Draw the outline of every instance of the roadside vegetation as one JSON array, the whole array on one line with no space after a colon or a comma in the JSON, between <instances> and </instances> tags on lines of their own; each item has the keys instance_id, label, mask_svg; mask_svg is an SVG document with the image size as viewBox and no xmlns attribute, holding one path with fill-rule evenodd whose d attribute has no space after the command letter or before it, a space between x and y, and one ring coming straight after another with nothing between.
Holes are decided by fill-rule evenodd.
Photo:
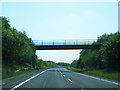
<instances>
[{"instance_id":1,"label":"roadside vegetation","mask_svg":"<svg viewBox=\"0 0 120 90\"><path fill-rule=\"evenodd\" d=\"M27 73L35 70L38 69L57 68L63 67L65 68L82 73L93 75L105 78L116 80L120 80L120 59L119 55L120 51L120 34L119 32L108 34L104 34L98 37L97 41L92 44L97 44L102 45L97 49L85 49L80 52L80 56L78 60L75 60L70 64L62 62L58 63L55 63L51 61L45 61L41 59L38 59L38 57L34 55L35 51L34 43L30 37L29 39L25 32L21 32L14 28L10 26L9 21L4 17L0 17L0 19L2 22L0 26L0 30L2 30L2 77L3 79L9 77L24 73ZM36 61L35 63L36 67L34 69L33 66L34 60ZM18 71L18 72L15 71L19 70Z\"/></svg>"},{"instance_id":2,"label":"roadside vegetation","mask_svg":"<svg viewBox=\"0 0 120 90\"><path fill-rule=\"evenodd\" d=\"M19 69L17 70L13 69L13 71L11 67L11 72L10 70L9 74L4 74L2 77L2 79L4 79L12 77L23 74L26 74L37 70L35 69ZM5 71L6 71L6 68L1 69ZM3 72L6 73L8 72ZM8 68L7 67L7 69L8 69Z\"/></svg>"},{"instance_id":3,"label":"roadside vegetation","mask_svg":"<svg viewBox=\"0 0 120 90\"><path fill-rule=\"evenodd\" d=\"M14 28L10 26L9 21L4 17L0 17L1 22L2 22L0 26L0 30L2 30L2 79L3 79L14 76L21 74L30 72L41 69L53 68L58 67L58 68L61 67L68 65L64 63L55 63L51 61L45 61L41 59L38 59L38 57L34 55L35 51L34 43L33 42L31 38L28 38L28 37L25 32L21 32ZM35 66L34 68L34 64L35 62Z\"/></svg>"},{"instance_id":4,"label":"roadside vegetation","mask_svg":"<svg viewBox=\"0 0 120 90\"><path fill-rule=\"evenodd\" d=\"M24 68L28 67L31 68L32 66L33 61L34 57L34 52L35 50L34 45L31 39L32 38L28 38L25 32L20 32L15 29L16 28L11 27L8 20L4 17L0 17L0 20L2 20L2 24L0 28L2 31L2 78L5 78L7 74L9 76L10 74L10 76L14 74L15 70L19 69L20 68Z\"/></svg>"},{"instance_id":5,"label":"roadside vegetation","mask_svg":"<svg viewBox=\"0 0 120 90\"><path fill-rule=\"evenodd\" d=\"M85 68L67 68L67 69L77 72L85 74L93 75L94 76L108 79L120 81L120 72L113 72L112 70L112 72L100 69L94 69L96 70Z\"/></svg>"},{"instance_id":6,"label":"roadside vegetation","mask_svg":"<svg viewBox=\"0 0 120 90\"><path fill-rule=\"evenodd\" d=\"M89 71L85 71L82 73L91 75L104 78L114 80L120 81L120 72L110 72L103 70L93 70Z\"/></svg>"},{"instance_id":7,"label":"roadside vegetation","mask_svg":"<svg viewBox=\"0 0 120 90\"><path fill-rule=\"evenodd\" d=\"M120 51L120 34L118 31L117 33L107 34L103 34L102 36L98 37L97 42L92 43L95 44L99 44L101 45L99 49L94 49L94 50L89 49L85 49L80 52L80 56L78 60L74 60L71 64L71 68L68 68L74 71L80 72L88 74L97 76L106 78L115 80L119 80L120 82L120 59L119 55Z\"/></svg>"},{"instance_id":8,"label":"roadside vegetation","mask_svg":"<svg viewBox=\"0 0 120 90\"><path fill-rule=\"evenodd\" d=\"M55 68L59 68L60 66L55 63L51 61L45 61L41 59L38 59L37 57L36 63L37 69L42 69Z\"/></svg>"},{"instance_id":9,"label":"roadside vegetation","mask_svg":"<svg viewBox=\"0 0 120 90\"><path fill-rule=\"evenodd\" d=\"M63 62L56 63L52 61L47 61L40 59L38 59L37 55L36 58L36 65L38 69L42 69L55 68L66 68L70 66L70 64Z\"/></svg>"}]
</instances>

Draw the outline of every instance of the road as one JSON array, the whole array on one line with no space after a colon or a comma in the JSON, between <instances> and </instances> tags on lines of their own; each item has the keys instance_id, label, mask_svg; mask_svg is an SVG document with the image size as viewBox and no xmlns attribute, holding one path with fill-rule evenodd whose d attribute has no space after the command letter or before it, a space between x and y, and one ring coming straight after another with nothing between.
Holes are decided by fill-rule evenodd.
<instances>
[{"instance_id":1,"label":"road","mask_svg":"<svg viewBox=\"0 0 120 90\"><path fill-rule=\"evenodd\" d=\"M9 88L10 90L14 90L14 88L19 88L17 89L22 88L106 88L105 90L108 88L110 88L107 90L112 90L113 88L117 88L113 90L117 90L119 89L116 89L120 87L117 82L109 80L102 79L88 75L83 74L71 71L64 68L51 68L51 69L35 71L28 74L22 75L18 75L20 76L10 78L3 81L3 88Z\"/></svg>"}]
</instances>

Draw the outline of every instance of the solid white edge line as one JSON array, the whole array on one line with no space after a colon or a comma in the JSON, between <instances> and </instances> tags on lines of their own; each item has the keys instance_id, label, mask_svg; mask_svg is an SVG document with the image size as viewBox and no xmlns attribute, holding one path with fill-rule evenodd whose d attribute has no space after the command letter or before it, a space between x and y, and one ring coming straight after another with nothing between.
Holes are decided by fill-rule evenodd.
<instances>
[{"instance_id":1,"label":"solid white edge line","mask_svg":"<svg viewBox=\"0 0 120 90\"><path fill-rule=\"evenodd\" d=\"M17 85L10 89L10 90L14 90L27 82L41 74L45 72L46 71L43 71L39 73L26 80Z\"/></svg>"},{"instance_id":2,"label":"solid white edge line","mask_svg":"<svg viewBox=\"0 0 120 90\"><path fill-rule=\"evenodd\" d=\"M71 79L67 79L71 82L73 81Z\"/></svg>"},{"instance_id":3,"label":"solid white edge line","mask_svg":"<svg viewBox=\"0 0 120 90\"><path fill-rule=\"evenodd\" d=\"M99 80L104 81L118 85L120 85L119 83L114 82L100 78L95 77L93 76L87 75L80 73L76 73L78 74L92 78Z\"/></svg>"}]
</instances>

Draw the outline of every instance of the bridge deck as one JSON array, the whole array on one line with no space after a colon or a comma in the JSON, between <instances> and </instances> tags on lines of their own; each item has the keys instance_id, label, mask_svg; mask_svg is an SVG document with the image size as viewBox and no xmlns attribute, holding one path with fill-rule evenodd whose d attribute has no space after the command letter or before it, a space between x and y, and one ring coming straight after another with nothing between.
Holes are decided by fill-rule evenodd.
<instances>
[{"instance_id":1,"label":"bridge deck","mask_svg":"<svg viewBox=\"0 0 120 90\"><path fill-rule=\"evenodd\" d=\"M42 45L37 45L35 46L36 50L65 50L78 49L98 49L100 45L46 45L40 46Z\"/></svg>"},{"instance_id":2,"label":"bridge deck","mask_svg":"<svg viewBox=\"0 0 120 90\"><path fill-rule=\"evenodd\" d=\"M57 42L53 41L49 42L43 41L45 42L41 41L34 41L36 50L64 50L79 49L95 49L99 48L100 45L95 45L92 43L96 41L94 40L70 40L72 41L68 40L65 40L61 41L55 41Z\"/></svg>"}]
</instances>

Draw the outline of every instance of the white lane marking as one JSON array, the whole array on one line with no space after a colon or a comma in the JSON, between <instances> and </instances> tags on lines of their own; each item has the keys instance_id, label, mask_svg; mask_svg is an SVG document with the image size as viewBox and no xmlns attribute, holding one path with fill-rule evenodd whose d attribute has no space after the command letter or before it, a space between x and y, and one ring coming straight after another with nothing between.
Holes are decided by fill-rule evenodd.
<instances>
[{"instance_id":1,"label":"white lane marking","mask_svg":"<svg viewBox=\"0 0 120 90\"><path fill-rule=\"evenodd\" d=\"M39 73L26 80L24 81L12 88L9 90L14 90L19 87L26 83L27 82L31 80L41 74L47 71L43 71Z\"/></svg>"},{"instance_id":2,"label":"white lane marking","mask_svg":"<svg viewBox=\"0 0 120 90\"><path fill-rule=\"evenodd\" d=\"M83 90L85 89L80 89Z\"/></svg>"},{"instance_id":3,"label":"white lane marking","mask_svg":"<svg viewBox=\"0 0 120 90\"><path fill-rule=\"evenodd\" d=\"M65 77L65 75L62 76Z\"/></svg>"},{"instance_id":4,"label":"white lane marking","mask_svg":"<svg viewBox=\"0 0 120 90\"><path fill-rule=\"evenodd\" d=\"M68 78L68 81L72 83L72 80ZM63 76L64 77L66 76L59 71Z\"/></svg>"},{"instance_id":5,"label":"white lane marking","mask_svg":"<svg viewBox=\"0 0 120 90\"><path fill-rule=\"evenodd\" d=\"M66 76L59 71L63 76L64 77Z\"/></svg>"},{"instance_id":6,"label":"white lane marking","mask_svg":"<svg viewBox=\"0 0 120 90\"><path fill-rule=\"evenodd\" d=\"M104 81L118 85L120 85L120 84L112 81L107 80L100 78L99 78L92 76L87 75L79 73L75 73L78 74L92 78L99 80Z\"/></svg>"},{"instance_id":7,"label":"white lane marking","mask_svg":"<svg viewBox=\"0 0 120 90\"><path fill-rule=\"evenodd\" d=\"M72 82L71 78L70 80L69 78L68 81Z\"/></svg>"},{"instance_id":8,"label":"white lane marking","mask_svg":"<svg viewBox=\"0 0 120 90\"><path fill-rule=\"evenodd\" d=\"M62 75L63 75L63 74L59 71Z\"/></svg>"}]
</instances>

